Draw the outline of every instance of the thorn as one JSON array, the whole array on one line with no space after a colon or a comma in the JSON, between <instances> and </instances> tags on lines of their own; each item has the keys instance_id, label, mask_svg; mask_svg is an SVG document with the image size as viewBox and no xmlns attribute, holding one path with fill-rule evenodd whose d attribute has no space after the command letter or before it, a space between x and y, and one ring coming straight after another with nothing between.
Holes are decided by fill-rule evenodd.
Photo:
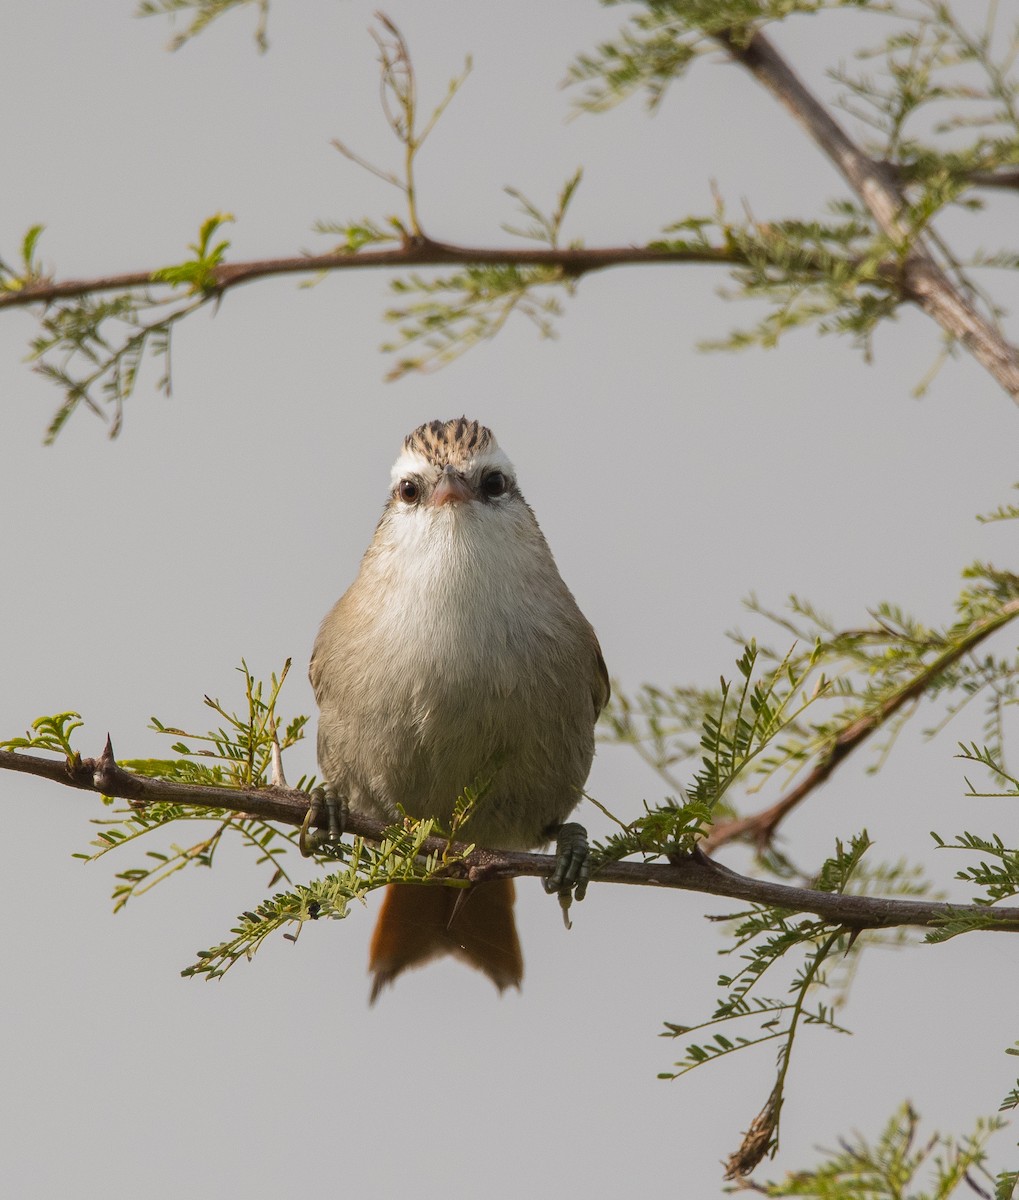
<instances>
[{"instance_id":1,"label":"thorn","mask_svg":"<svg viewBox=\"0 0 1019 1200\"><path fill-rule=\"evenodd\" d=\"M111 789L111 782L114 778L117 767L113 750L111 737L108 732L105 746L101 755L98 760L93 760L93 785L104 794L108 794Z\"/></svg>"},{"instance_id":2,"label":"thorn","mask_svg":"<svg viewBox=\"0 0 1019 1200\"><path fill-rule=\"evenodd\" d=\"M701 847L700 842L695 842L692 850L689 855L689 859L700 865L712 868L716 865L710 857Z\"/></svg>"}]
</instances>

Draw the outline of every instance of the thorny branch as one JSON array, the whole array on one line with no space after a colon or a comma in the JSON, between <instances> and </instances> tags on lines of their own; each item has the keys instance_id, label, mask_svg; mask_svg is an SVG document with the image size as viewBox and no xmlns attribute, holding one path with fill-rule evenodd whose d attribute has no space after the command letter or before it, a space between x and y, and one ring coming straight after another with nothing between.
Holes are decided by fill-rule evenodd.
<instances>
[{"instance_id":1,"label":"thorny branch","mask_svg":"<svg viewBox=\"0 0 1019 1200\"><path fill-rule=\"evenodd\" d=\"M903 926L928 927L949 917L973 914L988 916L988 907L857 896L795 887L740 875L700 852L677 857L669 863L610 862L597 867L595 881L677 889L705 893L798 912L810 912L831 923L856 930ZM132 774L117 765L109 739L99 758L52 759L0 750L0 768L39 776L60 784L126 800L139 809L154 803L198 805L246 814L299 827L308 813L309 797L305 792L281 788L239 789L211 787L156 780ZM449 868L474 883L497 878L550 876L555 866L555 856L477 848ZM375 841L384 838L385 824L351 812L346 831ZM1019 933L1019 908L994 908L995 920L983 928ZM433 836L422 844L422 854L449 852L448 839Z\"/></svg>"}]
</instances>

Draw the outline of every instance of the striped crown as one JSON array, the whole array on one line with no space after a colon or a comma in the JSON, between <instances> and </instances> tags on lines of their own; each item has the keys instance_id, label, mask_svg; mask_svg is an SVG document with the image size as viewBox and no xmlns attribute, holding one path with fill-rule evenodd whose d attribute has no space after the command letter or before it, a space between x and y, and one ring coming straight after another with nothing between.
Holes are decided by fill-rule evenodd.
<instances>
[{"instance_id":1,"label":"striped crown","mask_svg":"<svg viewBox=\"0 0 1019 1200\"><path fill-rule=\"evenodd\" d=\"M469 460L497 448L495 437L489 429L478 422L462 416L448 421L436 420L423 424L412 432L404 439L403 448L405 453L419 456L429 463L441 468L449 464L459 468Z\"/></svg>"}]
</instances>

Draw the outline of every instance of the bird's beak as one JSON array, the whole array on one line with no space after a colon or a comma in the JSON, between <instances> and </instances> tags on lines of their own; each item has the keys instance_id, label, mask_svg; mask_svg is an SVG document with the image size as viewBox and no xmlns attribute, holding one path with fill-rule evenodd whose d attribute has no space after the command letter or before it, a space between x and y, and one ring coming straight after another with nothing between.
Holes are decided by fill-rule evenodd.
<instances>
[{"instance_id":1,"label":"bird's beak","mask_svg":"<svg viewBox=\"0 0 1019 1200\"><path fill-rule=\"evenodd\" d=\"M439 480L435 486L431 498L431 504L436 507L449 503L459 503L468 501L473 499L473 494L464 477L451 466L447 464L444 468Z\"/></svg>"}]
</instances>

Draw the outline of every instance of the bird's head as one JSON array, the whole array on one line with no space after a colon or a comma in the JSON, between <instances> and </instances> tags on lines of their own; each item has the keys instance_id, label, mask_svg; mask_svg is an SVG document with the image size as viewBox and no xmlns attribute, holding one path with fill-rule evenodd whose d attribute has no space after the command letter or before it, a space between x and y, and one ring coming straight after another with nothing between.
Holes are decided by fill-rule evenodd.
<instances>
[{"instance_id":1,"label":"bird's head","mask_svg":"<svg viewBox=\"0 0 1019 1200\"><path fill-rule=\"evenodd\" d=\"M488 428L464 417L447 421L433 421L423 425L407 436L400 455L393 467L391 509L426 509L435 512L446 508L452 514L462 508L477 506L490 509L498 509L521 499L513 466Z\"/></svg>"}]
</instances>

